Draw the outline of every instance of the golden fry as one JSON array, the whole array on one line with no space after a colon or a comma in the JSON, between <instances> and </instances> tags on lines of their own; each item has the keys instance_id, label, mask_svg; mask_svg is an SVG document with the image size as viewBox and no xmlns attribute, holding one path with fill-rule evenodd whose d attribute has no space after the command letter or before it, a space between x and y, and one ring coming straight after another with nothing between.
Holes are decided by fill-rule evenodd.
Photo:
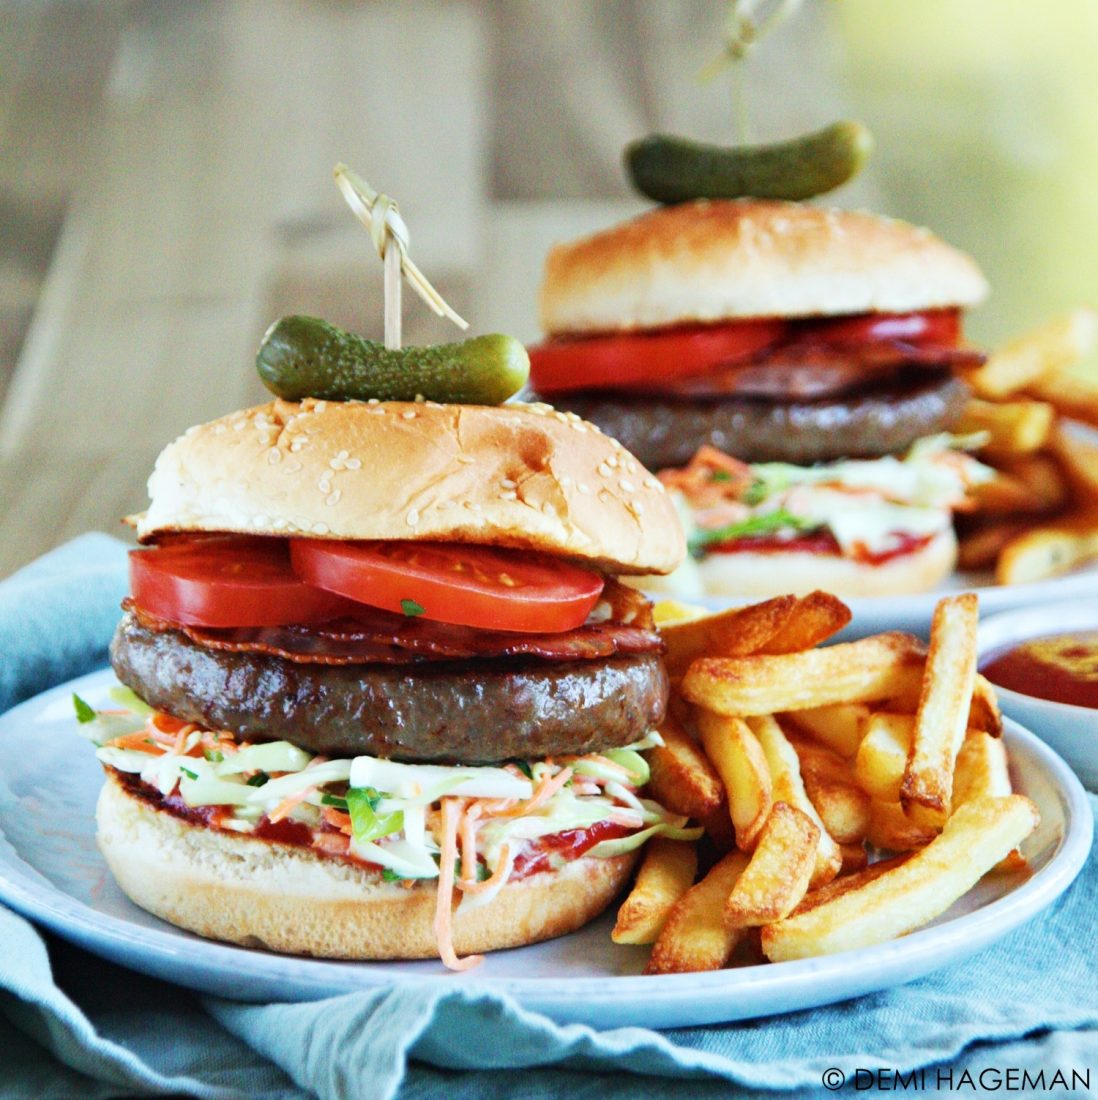
<instances>
[{"instance_id":1,"label":"golden fry","mask_svg":"<svg viewBox=\"0 0 1098 1100\"><path fill-rule=\"evenodd\" d=\"M702 881L691 887L673 907L656 942L645 970L646 974L693 972L720 969L725 965L743 934L743 930L726 926L724 915L725 902L747 865L748 857L738 850L726 856L712 868Z\"/></svg>"},{"instance_id":2,"label":"golden fry","mask_svg":"<svg viewBox=\"0 0 1098 1100\"><path fill-rule=\"evenodd\" d=\"M906 768L915 726L914 715L879 712L870 716L855 762L855 774L862 789L875 799L899 803L900 790Z\"/></svg>"},{"instance_id":3,"label":"golden fry","mask_svg":"<svg viewBox=\"0 0 1098 1100\"><path fill-rule=\"evenodd\" d=\"M691 843L656 837L646 845L642 864L631 892L619 909L611 937L615 943L643 944L655 942L673 907L692 885L697 867L696 847Z\"/></svg>"},{"instance_id":4,"label":"golden fry","mask_svg":"<svg viewBox=\"0 0 1098 1100\"><path fill-rule=\"evenodd\" d=\"M1061 415L1093 425L1098 427L1098 378L1082 376L1076 373L1063 372L1047 375L1028 387L1028 395L1053 405Z\"/></svg>"},{"instance_id":5,"label":"golden fry","mask_svg":"<svg viewBox=\"0 0 1098 1100\"><path fill-rule=\"evenodd\" d=\"M994 687L981 673L976 674L973 695L967 723L969 729L985 732L997 738L1002 735L1002 717Z\"/></svg>"},{"instance_id":6,"label":"golden fry","mask_svg":"<svg viewBox=\"0 0 1098 1100\"><path fill-rule=\"evenodd\" d=\"M854 890L859 889L907 861L911 856L907 852L879 860L871 865L864 864L857 872L844 875L823 886L808 892L790 915L796 916L816 908Z\"/></svg>"},{"instance_id":7,"label":"golden fry","mask_svg":"<svg viewBox=\"0 0 1098 1100\"><path fill-rule=\"evenodd\" d=\"M1070 485L1084 508L1095 506L1098 502L1098 444L1094 440L1094 432L1084 434L1078 429L1060 422L1051 434L1049 441L1049 450L1060 464Z\"/></svg>"},{"instance_id":8,"label":"golden fry","mask_svg":"<svg viewBox=\"0 0 1098 1100\"><path fill-rule=\"evenodd\" d=\"M821 830L805 813L780 800L774 804L749 863L734 885L724 907L724 918L727 925L735 928L758 927L787 916L805 895L816 863Z\"/></svg>"},{"instance_id":9,"label":"golden fry","mask_svg":"<svg viewBox=\"0 0 1098 1100\"><path fill-rule=\"evenodd\" d=\"M1001 553L996 568L996 581L1000 584L1032 583L1059 575L1079 566L1098 559L1098 509L1088 513L1032 527L1008 543Z\"/></svg>"},{"instance_id":10,"label":"golden fry","mask_svg":"<svg viewBox=\"0 0 1098 1100\"><path fill-rule=\"evenodd\" d=\"M869 707L864 704L839 704L796 711L782 716L783 721L788 721L843 757L850 758L856 754L870 713ZM917 669L913 669L913 679L918 678Z\"/></svg>"},{"instance_id":11,"label":"golden fry","mask_svg":"<svg viewBox=\"0 0 1098 1100\"><path fill-rule=\"evenodd\" d=\"M791 742L799 758L801 774L806 792L827 831L841 847L860 844L866 835L869 813L869 797L857 784L851 764L837 753L805 737L791 738Z\"/></svg>"},{"instance_id":12,"label":"golden fry","mask_svg":"<svg viewBox=\"0 0 1098 1100\"><path fill-rule=\"evenodd\" d=\"M786 655L731 658L700 658L691 665L681 684L682 695L691 702L726 715L751 716L818 707L836 703L875 701L900 692L922 660L922 647L918 639L897 631L855 641Z\"/></svg>"},{"instance_id":13,"label":"golden fry","mask_svg":"<svg viewBox=\"0 0 1098 1100\"><path fill-rule=\"evenodd\" d=\"M995 400L1039 384L1047 376L1054 375L1084 359L1093 350L1098 334L1098 318L1093 311L1083 308L1051 321L1011 341L993 353L983 365L968 375L967 379L979 397Z\"/></svg>"},{"instance_id":14,"label":"golden fry","mask_svg":"<svg viewBox=\"0 0 1098 1100\"><path fill-rule=\"evenodd\" d=\"M1012 793L1006 750L1002 740L981 732L970 730L957 756L954 780L953 805L957 807L976 798L989 797L1001 797Z\"/></svg>"},{"instance_id":15,"label":"golden fry","mask_svg":"<svg viewBox=\"0 0 1098 1100\"><path fill-rule=\"evenodd\" d=\"M980 452L992 459L1034 453L1047 443L1056 410L1049 404L1026 399L1000 403L993 403L974 398L968 402L954 430L961 434L988 432L989 439Z\"/></svg>"},{"instance_id":16,"label":"golden fry","mask_svg":"<svg viewBox=\"0 0 1098 1100\"><path fill-rule=\"evenodd\" d=\"M1014 795L1003 798L982 798L966 803L948 820L942 833L920 852L871 881L797 915L763 928L762 948L769 960L778 961L816 956L878 944L917 929L941 914L1035 829L1039 819L1036 807L1026 798Z\"/></svg>"},{"instance_id":17,"label":"golden fry","mask_svg":"<svg viewBox=\"0 0 1098 1100\"><path fill-rule=\"evenodd\" d=\"M976 677L976 636L978 621L978 598L973 592L939 600L933 616L923 689L917 713L912 743L900 790L900 801L907 815L917 822L941 828L950 812L954 765L966 731Z\"/></svg>"},{"instance_id":18,"label":"golden fry","mask_svg":"<svg viewBox=\"0 0 1098 1100\"><path fill-rule=\"evenodd\" d=\"M704 747L726 789L730 817L735 830L737 846L744 851L752 850L773 805L772 780L764 752L752 730L740 719L727 717L700 709L697 720Z\"/></svg>"},{"instance_id":19,"label":"golden fry","mask_svg":"<svg viewBox=\"0 0 1098 1100\"><path fill-rule=\"evenodd\" d=\"M839 877L847 877L866 868L868 864L868 851L864 841L853 844L841 844L842 865ZM833 882L841 880L837 878Z\"/></svg>"},{"instance_id":20,"label":"golden fry","mask_svg":"<svg viewBox=\"0 0 1098 1100\"><path fill-rule=\"evenodd\" d=\"M969 494L975 503L975 510L990 516L1050 513L1060 508L1068 501L1069 487L1058 463L1044 454L1028 454L1017 458L1000 460L1000 468L993 479L974 486Z\"/></svg>"},{"instance_id":21,"label":"golden fry","mask_svg":"<svg viewBox=\"0 0 1098 1100\"><path fill-rule=\"evenodd\" d=\"M815 591L799 599L790 616L772 637L754 652L771 655L790 653L809 649L820 644L840 631L850 622L852 614L848 606L830 593Z\"/></svg>"},{"instance_id":22,"label":"golden fry","mask_svg":"<svg viewBox=\"0 0 1098 1100\"><path fill-rule=\"evenodd\" d=\"M646 753L650 774L648 789L650 796L672 811L702 821L715 809L719 809L725 804L725 792L719 776L701 748L678 721L669 711L659 729L665 745L654 747Z\"/></svg>"},{"instance_id":23,"label":"golden fry","mask_svg":"<svg viewBox=\"0 0 1098 1100\"><path fill-rule=\"evenodd\" d=\"M1010 541L1031 528L1031 521L1010 519L982 523L977 527L959 535L958 568L969 571L993 569L1001 552Z\"/></svg>"},{"instance_id":24,"label":"golden fry","mask_svg":"<svg viewBox=\"0 0 1098 1100\"><path fill-rule=\"evenodd\" d=\"M674 679L683 676L691 663L699 657L734 657L754 653L777 633L791 616L798 602L795 596L787 595L756 604L694 619L669 624L660 630L667 648L665 662L669 676Z\"/></svg>"},{"instance_id":25,"label":"golden fry","mask_svg":"<svg viewBox=\"0 0 1098 1100\"><path fill-rule=\"evenodd\" d=\"M749 719L748 724L763 749L772 780L772 794L775 804L784 803L803 814L816 826L818 837L810 883L814 887L833 879L841 869L842 857L837 843L827 831L815 807L807 794L801 773L799 755L774 716L766 715Z\"/></svg>"},{"instance_id":26,"label":"golden fry","mask_svg":"<svg viewBox=\"0 0 1098 1100\"><path fill-rule=\"evenodd\" d=\"M908 852L922 848L938 835L936 829L912 821L905 813L899 802L873 799L870 804L867 840L872 847L880 850L896 852Z\"/></svg>"}]
</instances>

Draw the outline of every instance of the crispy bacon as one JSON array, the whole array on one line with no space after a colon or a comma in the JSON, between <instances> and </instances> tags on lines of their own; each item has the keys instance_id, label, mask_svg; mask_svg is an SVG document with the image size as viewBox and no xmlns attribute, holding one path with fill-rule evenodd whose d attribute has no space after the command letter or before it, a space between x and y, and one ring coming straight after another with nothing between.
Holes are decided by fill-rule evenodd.
<instances>
[{"instance_id":1,"label":"crispy bacon","mask_svg":"<svg viewBox=\"0 0 1098 1100\"><path fill-rule=\"evenodd\" d=\"M402 664L422 660L450 660L474 658L530 656L552 661L584 660L660 651L662 644L652 622L651 606L641 593L609 579L596 611L602 610L603 621L589 621L575 630L554 634L529 634L486 630L397 615L363 605L353 618L343 618L319 624L247 628L208 628L184 625L152 616L128 599L124 604L145 628L158 632L176 630L200 646L223 651L262 653L305 664L342 665L368 663Z\"/></svg>"}]
</instances>

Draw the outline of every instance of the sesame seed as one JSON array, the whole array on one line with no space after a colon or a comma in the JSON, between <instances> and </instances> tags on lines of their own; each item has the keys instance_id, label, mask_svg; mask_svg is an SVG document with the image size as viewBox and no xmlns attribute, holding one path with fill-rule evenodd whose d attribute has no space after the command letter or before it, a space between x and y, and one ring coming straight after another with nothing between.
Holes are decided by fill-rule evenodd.
<instances>
[{"instance_id":1,"label":"sesame seed","mask_svg":"<svg viewBox=\"0 0 1098 1100\"><path fill-rule=\"evenodd\" d=\"M233 424L233 429L237 431L243 430L247 424L247 420L239 420Z\"/></svg>"},{"instance_id":2,"label":"sesame seed","mask_svg":"<svg viewBox=\"0 0 1098 1100\"><path fill-rule=\"evenodd\" d=\"M499 495L501 500L505 500L510 501L517 500L517 493L513 490L507 490L501 492Z\"/></svg>"},{"instance_id":3,"label":"sesame seed","mask_svg":"<svg viewBox=\"0 0 1098 1100\"><path fill-rule=\"evenodd\" d=\"M588 430L587 426L583 422L576 421L570 422L569 426L575 431L581 434L585 434Z\"/></svg>"},{"instance_id":4,"label":"sesame seed","mask_svg":"<svg viewBox=\"0 0 1098 1100\"><path fill-rule=\"evenodd\" d=\"M563 423L568 423L568 417L563 413L558 411L554 411L553 416L559 421Z\"/></svg>"},{"instance_id":5,"label":"sesame seed","mask_svg":"<svg viewBox=\"0 0 1098 1100\"><path fill-rule=\"evenodd\" d=\"M302 465L298 462L291 462L283 467L285 474L295 474L299 472L303 469Z\"/></svg>"},{"instance_id":6,"label":"sesame seed","mask_svg":"<svg viewBox=\"0 0 1098 1100\"><path fill-rule=\"evenodd\" d=\"M321 522L317 522L312 525L312 532L319 535L324 535L329 533L330 529L328 525Z\"/></svg>"},{"instance_id":7,"label":"sesame seed","mask_svg":"<svg viewBox=\"0 0 1098 1100\"><path fill-rule=\"evenodd\" d=\"M287 525L287 521L281 517L276 517L272 522L271 527L277 530L284 529Z\"/></svg>"},{"instance_id":8,"label":"sesame seed","mask_svg":"<svg viewBox=\"0 0 1098 1100\"><path fill-rule=\"evenodd\" d=\"M413 527L417 525L419 521L419 513L417 509L413 508L406 513L406 521L408 525Z\"/></svg>"},{"instance_id":9,"label":"sesame seed","mask_svg":"<svg viewBox=\"0 0 1098 1100\"><path fill-rule=\"evenodd\" d=\"M504 478L501 482L502 488L509 490L517 488L517 483L515 480L508 478Z\"/></svg>"},{"instance_id":10,"label":"sesame seed","mask_svg":"<svg viewBox=\"0 0 1098 1100\"><path fill-rule=\"evenodd\" d=\"M559 478L559 482L562 487L568 487L572 482L571 476L564 475Z\"/></svg>"},{"instance_id":11,"label":"sesame seed","mask_svg":"<svg viewBox=\"0 0 1098 1100\"><path fill-rule=\"evenodd\" d=\"M360 469L362 464L360 459L356 458L349 458L345 464L345 468L351 470L356 470Z\"/></svg>"},{"instance_id":12,"label":"sesame seed","mask_svg":"<svg viewBox=\"0 0 1098 1100\"><path fill-rule=\"evenodd\" d=\"M314 407L316 412L320 413L324 412L327 406L327 401L321 400L317 401Z\"/></svg>"},{"instance_id":13,"label":"sesame seed","mask_svg":"<svg viewBox=\"0 0 1098 1100\"><path fill-rule=\"evenodd\" d=\"M268 464L275 464L281 461L282 455L281 451L276 447L272 447L268 452L267 457Z\"/></svg>"},{"instance_id":14,"label":"sesame seed","mask_svg":"<svg viewBox=\"0 0 1098 1100\"><path fill-rule=\"evenodd\" d=\"M368 413L375 415L384 415L386 410L383 408L376 405L367 409ZM376 399L371 399L371 400L376 402Z\"/></svg>"},{"instance_id":15,"label":"sesame seed","mask_svg":"<svg viewBox=\"0 0 1098 1100\"><path fill-rule=\"evenodd\" d=\"M341 490L336 489L326 497L325 502L326 506L334 506L342 496Z\"/></svg>"},{"instance_id":16,"label":"sesame seed","mask_svg":"<svg viewBox=\"0 0 1098 1100\"><path fill-rule=\"evenodd\" d=\"M630 476L636 474L638 469L637 463L631 459L629 459L624 463L626 471Z\"/></svg>"},{"instance_id":17,"label":"sesame seed","mask_svg":"<svg viewBox=\"0 0 1098 1100\"><path fill-rule=\"evenodd\" d=\"M544 513L548 515L555 516L556 514L556 509L552 502L546 501L542 504L541 508Z\"/></svg>"},{"instance_id":18,"label":"sesame seed","mask_svg":"<svg viewBox=\"0 0 1098 1100\"><path fill-rule=\"evenodd\" d=\"M630 494L636 492L636 486L627 479L623 478L618 483L622 491Z\"/></svg>"},{"instance_id":19,"label":"sesame seed","mask_svg":"<svg viewBox=\"0 0 1098 1100\"><path fill-rule=\"evenodd\" d=\"M328 493L332 491L332 486L331 481L326 478L322 478L318 483L318 489L323 493Z\"/></svg>"},{"instance_id":20,"label":"sesame seed","mask_svg":"<svg viewBox=\"0 0 1098 1100\"><path fill-rule=\"evenodd\" d=\"M634 514L638 516L642 515L644 511L643 504L639 501L629 501L628 506Z\"/></svg>"},{"instance_id":21,"label":"sesame seed","mask_svg":"<svg viewBox=\"0 0 1098 1100\"><path fill-rule=\"evenodd\" d=\"M415 410L406 410L401 414L403 419L410 420L416 418L417 414Z\"/></svg>"},{"instance_id":22,"label":"sesame seed","mask_svg":"<svg viewBox=\"0 0 1098 1100\"><path fill-rule=\"evenodd\" d=\"M612 455L609 459L606 460L606 464L611 468L615 468L618 464L618 459L616 455Z\"/></svg>"},{"instance_id":23,"label":"sesame seed","mask_svg":"<svg viewBox=\"0 0 1098 1100\"><path fill-rule=\"evenodd\" d=\"M611 467L604 460L597 468L597 472L602 476L606 478L610 477L612 473Z\"/></svg>"},{"instance_id":24,"label":"sesame seed","mask_svg":"<svg viewBox=\"0 0 1098 1100\"><path fill-rule=\"evenodd\" d=\"M253 526L261 527L266 526L270 523L270 518L265 514L260 514L253 516L251 521Z\"/></svg>"},{"instance_id":25,"label":"sesame seed","mask_svg":"<svg viewBox=\"0 0 1098 1100\"><path fill-rule=\"evenodd\" d=\"M449 510L452 506L453 502L447 499L443 499L438 502L436 506L436 510L440 511Z\"/></svg>"},{"instance_id":26,"label":"sesame seed","mask_svg":"<svg viewBox=\"0 0 1098 1100\"><path fill-rule=\"evenodd\" d=\"M227 430L226 424L220 423L216 425L214 430L214 434L224 434Z\"/></svg>"},{"instance_id":27,"label":"sesame seed","mask_svg":"<svg viewBox=\"0 0 1098 1100\"><path fill-rule=\"evenodd\" d=\"M644 479L643 484L646 489L657 489L660 484L656 478L649 475Z\"/></svg>"},{"instance_id":28,"label":"sesame seed","mask_svg":"<svg viewBox=\"0 0 1098 1100\"><path fill-rule=\"evenodd\" d=\"M475 460L472 457L464 454L460 454L456 456L456 461L464 465L474 464Z\"/></svg>"},{"instance_id":29,"label":"sesame seed","mask_svg":"<svg viewBox=\"0 0 1098 1100\"><path fill-rule=\"evenodd\" d=\"M303 444L296 442L291 442L289 449L292 453L300 452L303 448Z\"/></svg>"},{"instance_id":30,"label":"sesame seed","mask_svg":"<svg viewBox=\"0 0 1098 1100\"><path fill-rule=\"evenodd\" d=\"M380 403L378 398L370 398L366 403L371 406L376 406Z\"/></svg>"},{"instance_id":31,"label":"sesame seed","mask_svg":"<svg viewBox=\"0 0 1098 1100\"><path fill-rule=\"evenodd\" d=\"M591 490L589 486L585 483L581 482L577 484L577 489L579 493L584 494L590 494Z\"/></svg>"}]
</instances>

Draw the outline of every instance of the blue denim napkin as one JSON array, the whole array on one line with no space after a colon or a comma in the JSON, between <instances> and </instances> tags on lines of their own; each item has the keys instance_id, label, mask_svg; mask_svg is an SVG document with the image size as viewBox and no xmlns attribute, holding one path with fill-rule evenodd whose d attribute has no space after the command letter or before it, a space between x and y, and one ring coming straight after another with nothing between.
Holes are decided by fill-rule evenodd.
<instances>
[{"instance_id":1,"label":"blue denim napkin","mask_svg":"<svg viewBox=\"0 0 1098 1100\"><path fill-rule=\"evenodd\" d=\"M906 986L833 1006L750 1022L659 1033L634 1027L600 1032L584 1026L560 1026L500 996L466 992L458 980L447 990L397 989L351 994L309 1004L250 1005L202 997L121 969L39 932L30 922L0 907L0 1097L54 1099L165 1095L216 1098L344 1098L509 1095L535 1098L557 1096L772 1097L776 1091L826 1097L844 1080L847 1093L890 1091L1088 1095L1098 1094L1098 961L1095 931L1098 908L1098 856L1093 852L1080 878L1047 912L967 961ZM0 707L102 664L124 586L124 547L106 536L84 536L0 584Z\"/></svg>"}]
</instances>

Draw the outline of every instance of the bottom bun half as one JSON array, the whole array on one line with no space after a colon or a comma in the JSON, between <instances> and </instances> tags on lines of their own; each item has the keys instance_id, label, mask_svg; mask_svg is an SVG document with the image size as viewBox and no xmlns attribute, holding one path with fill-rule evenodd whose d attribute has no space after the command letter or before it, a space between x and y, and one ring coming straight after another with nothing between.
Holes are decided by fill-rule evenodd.
<instances>
[{"instance_id":1,"label":"bottom bun half","mask_svg":"<svg viewBox=\"0 0 1098 1100\"><path fill-rule=\"evenodd\" d=\"M905 595L924 592L935 588L954 570L957 554L956 539L951 527L937 535L923 547L876 565L838 556L814 553L808 551L742 552L709 555L699 562L687 561L680 576L639 578L635 583L649 592L671 594L683 598L714 596L770 597L782 594L804 595L818 589L846 598Z\"/></svg>"},{"instance_id":2,"label":"bottom bun half","mask_svg":"<svg viewBox=\"0 0 1098 1100\"><path fill-rule=\"evenodd\" d=\"M437 891L433 880L408 887L381 879L377 873L344 861L322 857L307 849L231 833L184 821L127 792L109 773L97 806L98 844L120 888L140 907L169 922L205 937L285 953L344 959L413 959L439 956L434 926ZM453 914L453 946L460 955L525 945L572 932L602 912L626 883L637 855L631 853L613 858L579 857L556 871L539 873L504 886L494 900L479 908Z\"/></svg>"}]
</instances>

